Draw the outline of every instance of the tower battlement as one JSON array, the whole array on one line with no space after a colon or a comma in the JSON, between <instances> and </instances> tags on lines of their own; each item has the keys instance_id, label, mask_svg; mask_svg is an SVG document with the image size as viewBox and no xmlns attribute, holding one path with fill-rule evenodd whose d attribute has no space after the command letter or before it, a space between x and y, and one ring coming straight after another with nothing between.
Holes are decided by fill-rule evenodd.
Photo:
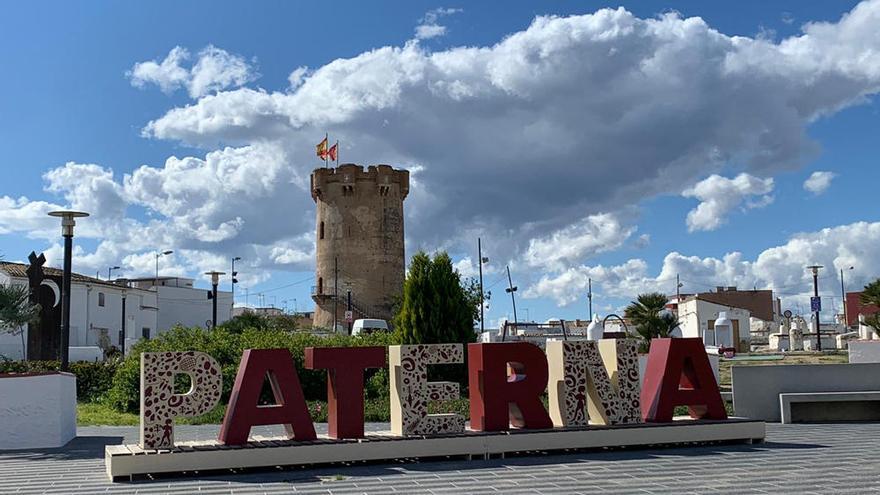
<instances>
[{"instance_id":1,"label":"tower battlement","mask_svg":"<svg viewBox=\"0 0 880 495\"><path fill-rule=\"evenodd\" d=\"M313 200L317 202L318 198L336 186L343 188L360 188L369 187L374 188L381 195L386 194L394 185L402 200L408 195L409 187L409 170L395 169L389 165L382 164L369 166L365 169L358 164L346 163L334 168L316 168L311 175L311 193Z\"/></svg>"}]
</instances>

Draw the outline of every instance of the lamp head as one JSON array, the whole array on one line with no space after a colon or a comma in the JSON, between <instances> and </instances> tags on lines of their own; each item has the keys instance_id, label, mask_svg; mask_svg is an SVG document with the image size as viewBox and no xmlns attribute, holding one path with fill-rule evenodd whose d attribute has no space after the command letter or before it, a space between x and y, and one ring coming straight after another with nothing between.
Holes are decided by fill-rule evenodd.
<instances>
[{"instance_id":1,"label":"lamp head","mask_svg":"<svg viewBox=\"0 0 880 495\"><path fill-rule=\"evenodd\" d=\"M60 210L54 211L48 213L49 216L58 217L62 218L62 235L72 237L73 235L73 229L75 225L75 218L89 217L89 214L85 212L66 210Z\"/></svg>"}]
</instances>

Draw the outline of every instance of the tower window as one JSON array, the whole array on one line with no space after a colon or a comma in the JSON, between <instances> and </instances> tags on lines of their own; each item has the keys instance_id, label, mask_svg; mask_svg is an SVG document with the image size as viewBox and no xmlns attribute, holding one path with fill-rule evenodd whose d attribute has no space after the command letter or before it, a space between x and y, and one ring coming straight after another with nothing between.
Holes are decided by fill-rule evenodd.
<instances>
[{"instance_id":1,"label":"tower window","mask_svg":"<svg viewBox=\"0 0 880 495\"><path fill-rule=\"evenodd\" d=\"M318 278L317 293L318 295L323 294L323 280L322 278Z\"/></svg>"},{"instance_id":2,"label":"tower window","mask_svg":"<svg viewBox=\"0 0 880 495\"><path fill-rule=\"evenodd\" d=\"M103 292L99 292L98 295L98 306L103 307L105 306L105 295Z\"/></svg>"},{"instance_id":3,"label":"tower window","mask_svg":"<svg viewBox=\"0 0 880 495\"><path fill-rule=\"evenodd\" d=\"M325 226L323 221L321 221L319 227L319 237L320 239L324 239L325 237Z\"/></svg>"}]
</instances>

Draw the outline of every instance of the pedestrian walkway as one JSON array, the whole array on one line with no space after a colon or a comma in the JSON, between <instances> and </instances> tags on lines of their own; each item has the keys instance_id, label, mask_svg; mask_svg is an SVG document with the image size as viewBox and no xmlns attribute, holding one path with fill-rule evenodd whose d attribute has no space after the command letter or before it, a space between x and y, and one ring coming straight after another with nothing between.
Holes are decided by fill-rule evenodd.
<instances>
[{"instance_id":1,"label":"pedestrian walkway","mask_svg":"<svg viewBox=\"0 0 880 495\"><path fill-rule=\"evenodd\" d=\"M226 473L207 476L110 483L104 473L104 445L137 442L136 427L80 427L79 437L63 449L7 453L0 453L0 494L60 493L69 494L102 493L166 493L177 494L206 493L245 494L270 493L525 493L677 494L690 493L752 493L843 494L880 493L880 423L785 425L768 424L767 443L649 450L622 450L470 461L461 460L417 463L345 466L239 473ZM180 426L175 429L179 440L207 439L216 436L218 426ZM387 424L367 424L368 430L387 430ZM255 434L268 434L270 429L255 429Z\"/></svg>"}]
</instances>

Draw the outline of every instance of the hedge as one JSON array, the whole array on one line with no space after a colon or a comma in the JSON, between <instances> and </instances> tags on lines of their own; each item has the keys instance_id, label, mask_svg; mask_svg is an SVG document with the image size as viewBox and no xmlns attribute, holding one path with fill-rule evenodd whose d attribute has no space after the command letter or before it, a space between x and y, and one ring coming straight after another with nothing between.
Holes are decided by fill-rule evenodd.
<instances>
[{"instance_id":1,"label":"hedge","mask_svg":"<svg viewBox=\"0 0 880 495\"><path fill-rule=\"evenodd\" d=\"M221 326L212 330L195 327L191 328L177 327L150 340L141 341L132 348L113 376L112 385L107 395L108 404L118 411L137 413L139 409L140 352L186 351L191 350L204 352L215 358L221 366L223 378L223 394L220 402L225 404L228 400L242 353L246 349L285 348L290 349L306 400L312 401L326 401L326 372L322 370L307 370L303 368L304 348L309 347L387 346L396 344L396 336L388 333L376 333L356 336L338 335L319 336L304 332L294 332L276 329L259 329L249 328L242 331L232 331ZM388 387L387 369L369 370L365 381L366 399L384 399L387 403Z\"/></svg>"},{"instance_id":2,"label":"hedge","mask_svg":"<svg viewBox=\"0 0 880 495\"><path fill-rule=\"evenodd\" d=\"M94 402L100 400L110 388L117 369L117 362L75 362L69 364L69 371L77 377L77 399L81 402ZM60 361L22 361L0 360L0 373L54 372L60 370Z\"/></svg>"}]
</instances>

